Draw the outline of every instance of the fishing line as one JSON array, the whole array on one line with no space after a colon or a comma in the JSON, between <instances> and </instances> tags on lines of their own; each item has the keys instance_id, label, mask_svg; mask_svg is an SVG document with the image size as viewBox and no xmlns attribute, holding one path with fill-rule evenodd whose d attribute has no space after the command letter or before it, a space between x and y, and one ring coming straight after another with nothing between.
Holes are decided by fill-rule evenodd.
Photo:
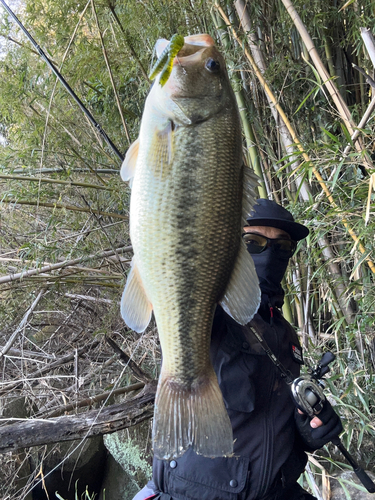
<instances>
[{"instance_id":1,"label":"fishing line","mask_svg":"<svg viewBox=\"0 0 375 500\"><path fill-rule=\"evenodd\" d=\"M59 80L78 105L83 113L85 114L91 123L100 134L108 145L114 152L121 162L124 160L124 156L117 148L100 125L94 118L58 70L42 49L37 43L29 32L6 3L4 0L0 0L0 2L4 8L18 25L34 47L43 60L45 61L47 65Z\"/></svg>"}]
</instances>

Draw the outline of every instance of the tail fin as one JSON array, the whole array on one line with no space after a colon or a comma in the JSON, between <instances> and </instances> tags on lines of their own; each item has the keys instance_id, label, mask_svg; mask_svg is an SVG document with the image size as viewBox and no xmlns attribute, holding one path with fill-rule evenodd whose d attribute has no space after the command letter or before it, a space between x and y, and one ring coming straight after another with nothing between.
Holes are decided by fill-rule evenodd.
<instances>
[{"instance_id":1,"label":"tail fin","mask_svg":"<svg viewBox=\"0 0 375 500\"><path fill-rule=\"evenodd\" d=\"M180 456L191 446L196 453L209 457L218 457L233 454L233 440L232 429L215 373L211 372L198 378L189 386L163 375L163 370L160 376L156 398L153 427L153 441L154 453L157 458L164 459L176 458Z\"/></svg>"}]
</instances>

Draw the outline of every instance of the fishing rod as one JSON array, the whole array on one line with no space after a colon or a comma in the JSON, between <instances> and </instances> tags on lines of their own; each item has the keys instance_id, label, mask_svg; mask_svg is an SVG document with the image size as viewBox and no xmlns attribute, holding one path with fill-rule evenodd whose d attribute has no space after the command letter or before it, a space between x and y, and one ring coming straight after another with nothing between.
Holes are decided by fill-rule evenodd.
<instances>
[{"instance_id":1,"label":"fishing rod","mask_svg":"<svg viewBox=\"0 0 375 500\"><path fill-rule=\"evenodd\" d=\"M82 111L87 117L91 123L100 134L122 163L124 156L117 148L100 125L94 118L58 70L42 49L37 43L9 6L6 4L4 0L0 0L1 3L5 9L19 26L30 41L43 60L45 61L47 65L52 71L76 102Z\"/></svg>"},{"instance_id":2,"label":"fishing rod","mask_svg":"<svg viewBox=\"0 0 375 500\"><path fill-rule=\"evenodd\" d=\"M311 418L318 416L323 407L326 398L323 389L322 378L330 371L329 364L335 359L335 355L329 351L324 354L315 369L310 368L309 373L293 379L291 374L282 364L274 354L263 337L264 329L261 331L260 325L250 324L250 331L257 339L261 347L265 352L280 372L284 380L291 388L291 392L292 398L297 407ZM337 447L347 460L353 469L358 478L369 493L375 493L375 483L368 475L358 464L353 457L345 447L338 436L334 436L330 441ZM246 330L244 330L245 335L251 342L251 334Z\"/></svg>"}]
</instances>

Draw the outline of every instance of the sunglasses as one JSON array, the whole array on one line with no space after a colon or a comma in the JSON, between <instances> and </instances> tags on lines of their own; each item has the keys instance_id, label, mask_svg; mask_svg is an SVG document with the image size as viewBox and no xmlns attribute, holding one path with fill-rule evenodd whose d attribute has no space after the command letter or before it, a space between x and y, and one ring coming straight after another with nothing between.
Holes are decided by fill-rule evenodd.
<instances>
[{"instance_id":1,"label":"sunglasses","mask_svg":"<svg viewBox=\"0 0 375 500\"><path fill-rule=\"evenodd\" d=\"M292 257L296 249L297 245L295 241L289 239L285 239L281 238L271 239L261 235L252 233L243 233L242 235L243 239L247 246L248 250L250 254L259 254L263 252L267 248L273 246L275 250L279 255L281 257L288 258Z\"/></svg>"}]
</instances>

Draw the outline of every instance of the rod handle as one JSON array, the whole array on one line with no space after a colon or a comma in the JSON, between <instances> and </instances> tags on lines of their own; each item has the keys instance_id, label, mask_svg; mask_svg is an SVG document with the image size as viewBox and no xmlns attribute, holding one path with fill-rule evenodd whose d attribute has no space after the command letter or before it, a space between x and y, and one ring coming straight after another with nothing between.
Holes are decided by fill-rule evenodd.
<instances>
[{"instance_id":1,"label":"rod handle","mask_svg":"<svg viewBox=\"0 0 375 500\"><path fill-rule=\"evenodd\" d=\"M353 470L363 485L369 493L375 493L375 484L365 471L360 467L344 446L341 441L338 435L331 440L333 444L335 444L348 461L353 468Z\"/></svg>"},{"instance_id":2,"label":"rod handle","mask_svg":"<svg viewBox=\"0 0 375 500\"><path fill-rule=\"evenodd\" d=\"M357 469L353 469L355 473L363 485L367 490L370 493L375 493L375 485L371 478L368 475L362 468L358 467Z\"/></svg>"}]
</instances>

